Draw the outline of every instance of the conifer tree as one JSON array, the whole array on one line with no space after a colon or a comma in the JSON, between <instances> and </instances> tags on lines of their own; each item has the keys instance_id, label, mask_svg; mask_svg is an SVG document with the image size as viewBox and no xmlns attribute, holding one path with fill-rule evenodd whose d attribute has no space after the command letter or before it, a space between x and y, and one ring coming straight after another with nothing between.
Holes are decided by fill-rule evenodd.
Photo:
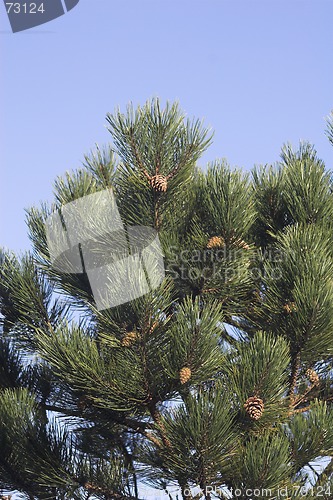
<instances>
[{"instance_id":1,"label":"conifer tree","mask_svg":"<svg viewBox=\"0 0 333 500\"><path fill-rule=\"evenodd\" d=\"M188 121L176 103L163 108L156 99L138 108L106 115L112 143L87 155L81 168L59 177L54 183L54 202L27 210L27 222L33 250L20 257L3 250L0 255L0 491L4 496L15 490L28 499L124 499L159 498L159 491L174 499L253 498L332 498L333 492L333 235L333 186L331 176L312 145L302 142L296 151L289 144L282 148L280 161L273 165L257 167L250 174L231 168L225 160L218 160L201 170L197 163L211 141L211 134L200 121ZM86 268L76 274L53 264L47 237L47 221L70 203L109 189L114 194L122 222L128 228L143 226L156 230L164 253L165 278L156 287L134 299L108 308L98 308ZM122 257L115 238L107 231L90 249L99 258ZM97 230L106 207L92 206L92 213L83 214ZM333 144L332 114L326 131ZM144 483L154 488L157 494L145 492ZM79 245L83 267L85 262Z\"/></svg>"}]
</instances>

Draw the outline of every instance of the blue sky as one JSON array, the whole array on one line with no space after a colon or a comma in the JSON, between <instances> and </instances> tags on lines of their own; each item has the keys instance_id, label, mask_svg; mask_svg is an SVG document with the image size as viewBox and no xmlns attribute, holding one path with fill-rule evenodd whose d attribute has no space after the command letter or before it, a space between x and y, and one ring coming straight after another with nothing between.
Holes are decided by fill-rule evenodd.
<instances>
[{"instance_id":1,"label":"blue sky","mask_svg":"<svg viewBox=\"0 0 333 500\"><path fill-rule=\"evenodd\" d=\"M0 244L16 251L29 247L24 220L24 208L52 198L52 181L56 176L80 165L84 155L97 143L106 143L110 137L105 127L105 115L119 105L123 110L129 101L144 103L148 98L159 96L162 101L177 100L188 115L204 119L215 131L214 142L201 161L201 166L219 157L226 157L231 164L249 169L255 164L278 161L281 145L290 140L296 147L300 139L313 142L328 168L332 168L333 150L324 134L325 124L324 117L332 110L333 74L333 37L332 32L333 4L331 0L99 0L80 0L79 4L67 14L43 26L15 34L11 33L4 6L0 4L1 84L0 153Z\"/></svg>"}]
</instances>

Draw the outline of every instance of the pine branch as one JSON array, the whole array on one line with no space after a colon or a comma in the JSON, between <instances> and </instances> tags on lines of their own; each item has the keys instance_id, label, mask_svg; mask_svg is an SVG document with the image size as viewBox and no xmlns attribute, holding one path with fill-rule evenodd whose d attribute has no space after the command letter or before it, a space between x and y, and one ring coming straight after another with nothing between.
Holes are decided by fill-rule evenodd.
<instances>
[{"instance_id":1,"label":"pine branch","mask_svg":"<svg viewBox=\"0 0 333 500\"><path fill-rule=\"evenodd\" d=\"M290 381L289 392L288 392L290 399L290 404L292 405L294 404L295 396L295 392L297 385L298 374L299 372L301 361L301 356L300 351L297 351L293 357L292 360L292 368L291 372Z\"/></svg>"},{"instance_id":2,"label":"pine branch","mask_svg":"<svg viewBox=\"0 0 333 500\"><path fill-rule=\"evenodd\" d=\"M106 498L106 500L139 500L137 496L133 497L132 495L125 495L121 493L118 493L107 488L101 487L96 484L89 482L87 482L82 485L85 489L87 489L90 494L104 495Z\"/></svg>"},{"instance_id":3,"label":"pine branch","mask_svg":"<svg viewBox=\"0 0 333 500\"><path fill-rule=\"evenodd\" d=\"M149 182L151 178L151 177L148 173L142 162L138 151L134 140L132 132L133 132L131 127L131 131L130 142L132 150L138 166L141 170Z\"/></svg>"},{"instance_id":4,"label":"pine branch","mask_svg":"<svg viewBox=\"0 0 333 500\"><path fill-rule=\"evenodd\" d=\"M160 412L157 410L156 405L155 403L152 403L149 408L151 416L152 416L153 420L157 426L159 430L161 437L163 445L169 448L171 447L171 443L167 436L166 435L166 430L164 425L162 419Z\"/></svg>"},{"instance_id":5,"label":"pine branch","mask_svg":"<svg viewBox=\"0 0 333 500\"><path fill-rule=\"evenodd\" d=\"M120 416L115 413L110 411L108 413L106 410L106 415L114 422L131 429L135 431L143 436L146 436L146 430L149 424L141 422L133 418L123 415ZM46 410L59 413L64 415L82 418L82 412L78 410L73 410L61 407L55 405L45 404L40 405Z\"/></svg>"},{"instance_id":6,"label":"pine branch","mask_svg":"<svg viewBox=\"0 0 333 500\"><path fill-rule=\"evenodd\" d=\"M304 408L294 409L289 412L289 416L302 413L309 411L311 408L310 404L309 406L303 407Z\"/></svg>"},{"instance_id":7,"label":"pine branch","mask_svg":"<svg viewBox=\"0 0 333 500\"><path fill-rule=\"evenodd\" d=\"M184 484L184 482L180 480L178 481L180 486L183 500L193 500L193 495L192 497L191 491L188 484L185 482Z\"/></svg>"},{"instance_id":8,"label":"pine branch","mask_svg":"<svg viewBox=\"0 0 333 500\"><path fill-rule=\"evenodd\" d=\"M167 181L171 179L177 174L180 169L184 167L189 160L194 149L194 145L192 144L190 144L186 153L183 158L172 170L166 177L166 179Z\"/></svg>"},{"instance_id":9,"label":"pine branch","mask_svg":"<svg viewBox=\"0 0 333 500\"><path fill-rule=\"evenodd\" d=\"M295 397L294 402L294 407L295 407L299 406L302 402L307 401L310 399L305 397L317 386L315 383L312 383L306 390L303 394L297 397Z\"/></svg>"}]
</instances>

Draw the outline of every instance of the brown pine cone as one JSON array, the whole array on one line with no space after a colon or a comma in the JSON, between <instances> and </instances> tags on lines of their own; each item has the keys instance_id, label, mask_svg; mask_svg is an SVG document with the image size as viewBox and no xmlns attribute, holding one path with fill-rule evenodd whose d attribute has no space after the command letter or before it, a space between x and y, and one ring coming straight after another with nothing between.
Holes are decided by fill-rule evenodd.
<instances>
[{"instance_id":1,"label":"brown pine cone","mask_svg":"<svg viewBox=\"0 0 333 500\"><path fill-rule=\"evenodd\" d=\"M297 308L295 302L288 302L283 306L284 312L288 314L292 314L293 312L297 311Z\"/></svg>"},{"instance_id":2,"label":"brown pine cone","mask_svg":"<svg viewBox=\"0 0 333 500\"><path fill-rule=\"evenodd\" d=\"M219 236L214 236L210 238L207 244L207 248L209 249L216 248L222 248L225 244L223 237Z\"/></svg>"},{"instance_id":3,"label":"brown pine cone","mask_svg":"<svg viewBox=\"0 0 333 500\"><path fill-rule=\"evenodd\" d=\"M166 177L162 175L159 174L154 176L150 178L150 184L153 189L158 192L166 192L168 186L168 182Z\"/></svg>"},{"instance_id":4,"label":"brown pine cone","mask_svg":"<svg viewBox=\"0 0 333 500\"><path fill-rule=\"evenodd\" d=\"M262 399L258 396L253 396L248 398L244 404L244 407L247 413L251 419L255 420L259 420L261 417L263 413L264 409L264 404Z\"/></svg>"},{"instance_id":5,"label":"brown pine cone","mask_svg":"<svg viewBox=\"0 0 333 500\"><path fill-rule=\"evenodd\" d=\"M139 338L139 334L135 331L131 331L133 332L127 332L124 336L121 342L121 345L125 347L129 347L133 345Z\"/></svg>"},{"instance_id":6,"label":"brown pine cone","mask_svg":"<svg viewBox=\"0 0 333 500\"><path fill-rule=\"evenodd\" d=\"M306 374L307 378L308 378L312 385L317 386L320 384L320 379L317 373L314 369L309 368L308 370L307 368Z\"/></svg>"},{"instance_id":7,"label":"brown pine cone","mask_svg":"<svg viewBox=\"0 0 333 500\"><path fill-rule=\"evenodd\" d=\"M191 377L192 373L190 368L188 367L184 367L180 370L179 375L180 381L182 385L183 385L189 381Z\"/></svg>"},{"instance_id":8,"label":"brown pine cone","mask_svg":"<svg viewBox=\"0 0 333 500\"><path fill-rule=\"evenodd\" d=\"M235 239L233 240L233 244L239 248L244 248L242 249L249 250L250 248L250 246L243 240L239 238L240 239Z\"/></svg>"}]
</instances>

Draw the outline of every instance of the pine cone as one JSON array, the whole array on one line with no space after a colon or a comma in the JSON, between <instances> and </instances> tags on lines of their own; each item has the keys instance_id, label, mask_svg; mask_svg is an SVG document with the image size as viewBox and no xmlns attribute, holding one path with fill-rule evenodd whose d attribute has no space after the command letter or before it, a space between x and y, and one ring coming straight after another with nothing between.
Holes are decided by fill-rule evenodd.
<instances>
[{"instance_id":1,"label":"pine cone","mask_svg":"<svg viewBox=\"0 0 333 500\"><path fill-rule=\"evenodd\" d=\"M248 398L244 404L244 407L250 418L254 420L257 420L261 418L264 408L264 404L262 399L258 396L253 396Z\"/></svg>"},{"instance_id":2,"label":"pine cone","mask_svg":"<svg viewBox=\"0 0 333 500\"><path fill-rule=\"evenodd\" d=\"M287 302L283 307L284 311L288 314L291 314L297 310L297 308L295 302Z\"/></svg>"},{"instance_id":3,"label":"pine cone","mask_svg":"<svg viewBox=\"0 0 333 500\"><path fill-rule=\"evenodd\" d=\"M191 377L192 373L190 368L188 367L184 367L180 370L179 375L180 381L182 385L183 385L189 381Z\"/></svg>"},{"instance_id":4,"label":"pine cone","mask_svg":"<svg viewBox=\"0 0 333 500\"><path fill-rule=\"evenodd\" d=\"M89 482L86 482L84 485L85 488L89 491L93 491L97 493L98 492L103 493L103 488L93 484Z\"/></svg>"},{"instance_id":5,"label":"pine cone","mask_svg":"<svg viewBox=\"0 0 333 500\"><path fill-rule=\"evenodd\" d=\"M139 338L139 334L135 331L130 331L132 332L127 332L124 336L121 342L121 345L125 347L129 347L135 343L138 339Z\"/></svg>"},{"instance_id":6,"label":"pine cone","mask_svg":"<svg viewBox=\"0 0 333 500\"><path fill-rule=\"evenodd\" d=\"M218 236L214 236L210 238L207 244L207 248L209 249L216 248L220 248L224 246L225 244L225 242L223 238Z\"/></svg>"},{"instance_id":7,"label":"pine cone","mask_svg":"<svg viewBox=\"0 0 333 500\"><path fill-rule=\"evenodd\" d=\"M159 174L154 176L150 179L150 184L153 189L158 192L166 192L168 185L167 178L164 176Z\"/></svg>"},{"instance_id":8,"label":"pine cone","mask_svg":"<svg viewBox=\"0 0 333 500\"><path fill-rule=\"evenodd\" d=\"M316 371L313 369L310 368L306 370L306 375L309 380L310 381L312 385L317 386L320 384L320 380L318 375Z\"/></svg>"},{"instance_id":9,"label":"pine cone","mask_svg":"<svg viewBox=\"0 0 333 500\"><path fill-rule=\"evenodd\" d=\"M242 248L246 250L249 250L250 248L250 246L243 240L239 238L240 239L237 239L233 240L233 244L237 246L238 248Z\"/></svg>"}]
</instances>

